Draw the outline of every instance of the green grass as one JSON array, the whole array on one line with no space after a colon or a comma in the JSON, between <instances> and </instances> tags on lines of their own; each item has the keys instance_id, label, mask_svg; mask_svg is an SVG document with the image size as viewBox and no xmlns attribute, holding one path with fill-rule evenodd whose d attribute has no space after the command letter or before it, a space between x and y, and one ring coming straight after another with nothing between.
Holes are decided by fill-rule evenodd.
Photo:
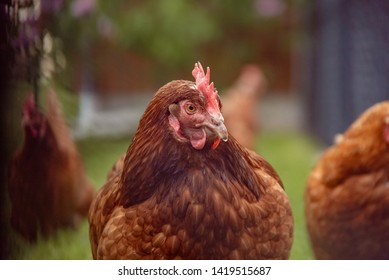
<instances>
[{"instance_id":1,"label":"green grass","mask_svg":"<svg viewBox=\"0 0 389 280\"><path fill-rule=\"evenodd\" d=\"M278 173L282 180L286 191L290 199L294 218L295 229L294 234L294 241L290 258L293 259L312 259L313 257L308 238L305 225L303 198L306 180L311 169L312 169L318 150L310 138L302 134L296 133L270 133L262 135L260 140L257 145L257 151L271 163Z\"/></svg>"},{"instance_id":2,"label":"green grass","mask_svg":"<svg viewBox=\"0 0 389 280\"><path fill-rule=\"evenodd\" d=\"M86 172L91 181L95 186L96 190L100 188L106 181L106 179L108 172L112 167L114 163L118 160L120 156L126 152L128 147L131 140L130 136L122 138L98 139L86 139L78 142L78 146L81 153L83 157Z\"/></svg>"},{"instance_id":3,"label":"green grass","mask_svg":"<svg viewBox=\"0 0 389 280\"><path fill-rule=\"evenodd\" d=\"M291 200L295 222L295 237L290 259L313 259L305 229L305 225L303 211L303 193L307 176L313 164L313 159L317 151L314 145L310 139L302 134L289 133L264 133L260 138L257 145L257 150L261 154L272 164L279 174L283 181L286 190ZM19 239L14 240L16 249L14 258L21 259L91 259L89 239L89 231L86 219L78 230L61 230L54 236L47 240L41 240L35 245L29 245ZM120 155L125 152L130 141L130 137L114 139L89 139L78 141L78 146L83 157L87 173L91 181L95 186L97 190L102 186L106 179L107 172Z\"/></svg>"}]
</instances>

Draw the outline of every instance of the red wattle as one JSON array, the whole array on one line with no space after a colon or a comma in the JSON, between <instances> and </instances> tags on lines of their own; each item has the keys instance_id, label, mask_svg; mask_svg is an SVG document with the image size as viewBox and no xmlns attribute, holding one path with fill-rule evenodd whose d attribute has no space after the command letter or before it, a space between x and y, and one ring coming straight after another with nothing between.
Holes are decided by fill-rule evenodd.
<instances>
[{"instance_id":1,"label":"red wattle","mask_svg":"<svg viewBox=\"0 0 389 280\"><path fill-rule=\"evenodd\" d=\"M211 148L213 150L217 148L221 140L222 139L219 138L215 139L215 140L212 145Z\"/></svg>"}]
</instances>

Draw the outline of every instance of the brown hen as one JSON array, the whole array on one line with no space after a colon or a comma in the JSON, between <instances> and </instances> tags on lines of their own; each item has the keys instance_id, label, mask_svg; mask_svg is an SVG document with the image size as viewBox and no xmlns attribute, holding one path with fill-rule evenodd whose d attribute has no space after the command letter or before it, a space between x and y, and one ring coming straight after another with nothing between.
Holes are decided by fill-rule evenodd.
<instances>
[{"instance_id":1,"label":"brown hen","mask_svg":"<svg viewBox=\"0 0 389 280\"><path fill-rule=\"evenodd\" d=\"M260 125L258 121L258 103L266 88L266 79L261 69L255 65L247 65L242 68L240 75L231 87L222 95L223 107L223 115L230 134L242 145L247 148L251 149L255 149L255 139L259 132Z\"/></svg>"},{"instance_id":2,"label":"brown hen","mask_svg":"<svg viewBox=\"0 0 389 280\"><path fill-rule=\"evenodd\" d=\"M305 213L310 237L315 256L319 259L389 259L389 120L389 102L382 102L370 108L356 120L344 134L337 138L337 143L327 150L317 164L308 178L305 196Z\"/></svg>"},{"instance_id":3,"label":"brown hen","mask_svg":"<svg viewBox=\"0 0 389 280\"><path fill-rule=\"evenodd\" d=\"M288 259L291 247L293 235L293 222L289 201L276 172L261 156L249 151L228 135L220 110L221 106L217 92L209 82L209 68L206 76L200 64L196 64L193 74L197 83L181 80L173 81L160 88L152 99L140 121L137 131L123 161L119 160L110 173L108 180L99 192L91 206L89 215L91 248L94 259Z\"/></svg>"},{"instance_id":4,"label":"brown hen","mask_svg":"<svg viewBox=\"0 0 389 280\"><path fill-rule=\"evenodd\" d=\"M47 116L36 106L32 94L26 101L23 108L22 126L24 130L24 142L22 146L15 154L9 167L8 187L11 206L11 224L13 228L29 241L34 242L40 234L46 238L59 227L75 227L79 225L81 218L87 215L93 196L93 188L87 181L82 162L62 114L59 103L53 91L47 95Z\"/></svg>"}]
</instances>

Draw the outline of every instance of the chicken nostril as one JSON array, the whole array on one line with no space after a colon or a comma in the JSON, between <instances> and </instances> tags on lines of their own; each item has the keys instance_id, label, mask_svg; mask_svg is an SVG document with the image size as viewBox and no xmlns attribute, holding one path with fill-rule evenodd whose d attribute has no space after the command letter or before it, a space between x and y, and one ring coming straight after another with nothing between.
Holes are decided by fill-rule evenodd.
<instances>
[{"instance_id":1,"label":"chicken nostril","mask_svg":"<svg viewBox=\"0 0 389 280\"><path fill-rule=\"evenodd\" d=\"M223 122L215 118L212 118L212 124L214 124L216 126L220 126L222 123Z\"/></svg>"}]
</instances>

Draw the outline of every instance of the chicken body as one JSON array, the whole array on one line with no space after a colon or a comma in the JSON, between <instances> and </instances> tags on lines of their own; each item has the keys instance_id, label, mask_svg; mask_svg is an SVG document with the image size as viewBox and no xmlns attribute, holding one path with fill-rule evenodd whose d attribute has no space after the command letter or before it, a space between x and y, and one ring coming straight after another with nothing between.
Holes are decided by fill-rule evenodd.
<instances>
[{"instance_id":1,"label":"chicken body","mask_svg":"<svg viewBox=\"0 0 389 280\"><path fill-rule=\"evenodd\" d=\"M93 196L93 188L88 183L80 157L64 120L54 93L50 93L47 98L47 118L35 105L31 95L24 105L22 123L25 130L25 136L23 145L15 154L10 165L8 185L11 204L11 224L23 237L32 242L36 241L39 234L46 238L59 227L75 227L79 225L81 218L87 215Z\"/></svg>"},{"instance_id":2,"label":"chicken body","mask_svg":"<svg viewBox=\"0 0 389 280\"><path fill-rule=\"evenodd\" d=\"M209 106L207 97L199 90L200 86L188 81L173 81L160 89L151 101L140 122L138 129L123 161L119 161L110 173L108 181L98 193L91 207L89 217L92 254L95 259L285 259L289 257L293 236L293 222L290 205L279 178L273 168L260 156L247 150L232 138L228 139L219 109L220 103L215 107ZM205 116L206 128L191 124ZM193 107L197 109L198 115L192 111Z\"/></svg>"},{"instance_id":3,"label":"chicken body","mask_svg":"<svg viewBox=\"0 0 389 280\"><path fill-rule=\"evenodd\" d=\"M228 89L222 97L223 103L223 107L222 109L225 122L230 134L243 146L250 149L254 149L255 139L259 131L260 124L257 120L258 116L258 103L266 88L266 80L260 68L255 65L246 65L242 70L240 75L233 85Z\"/></svg>"},{"instance_id":4,"label":"chicken body","mask_svg":"<svg viewBox=\"0 0 389 280\"><path fill-rule=\"evenodd\" d=\"M336 144L327 150L317 164L308 178L305 196L305 212L308 230L315 255L317 259L389 259L389 143L389 102L382 102L369 109L358 119L351 126L338 140Z\"/></svg>"}]
</instances>

